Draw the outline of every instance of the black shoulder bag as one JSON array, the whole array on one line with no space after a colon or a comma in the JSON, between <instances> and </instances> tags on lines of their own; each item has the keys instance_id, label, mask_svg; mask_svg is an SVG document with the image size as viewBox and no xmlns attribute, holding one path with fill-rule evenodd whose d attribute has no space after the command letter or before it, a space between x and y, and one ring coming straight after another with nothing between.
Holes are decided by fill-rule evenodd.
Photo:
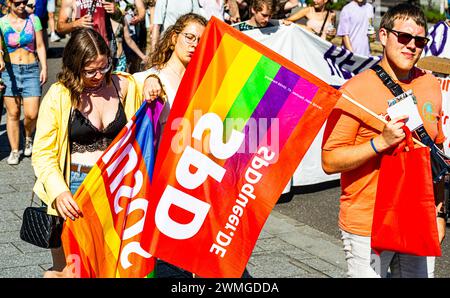
<instances>
[{"instance_id":1,"label":"black shoulder bag","mask_svg":"<svg viewBox=\"0 0 450 298\"><path fill-rule=\"evenodd\" d=\"M420 141L431 149L430 152L430 157L432 169L433 183L439 183L450 171L450 157L446 156L436 145L426 131L423 125L414 131ZM372 68L385 85L391 92L395 97L405 92L403 90L399 84L395 83L382 67L377 64L372 67Z\"/></svg>"},{"instance_id":2,"label":"black shoulder bag","mask_svg":"<svg viewBox=\"0 0 450 298\"><path fill-rule=\"evenodd\" d=\"M61 236L63 224L63 219L60 217L47 214L47 206L34 207L33 204L34 192L33 191L30 206L24 210L20 232L20 238L24 241L42 248L57 248L61 246Z\"/></svg>"}]
</instances>

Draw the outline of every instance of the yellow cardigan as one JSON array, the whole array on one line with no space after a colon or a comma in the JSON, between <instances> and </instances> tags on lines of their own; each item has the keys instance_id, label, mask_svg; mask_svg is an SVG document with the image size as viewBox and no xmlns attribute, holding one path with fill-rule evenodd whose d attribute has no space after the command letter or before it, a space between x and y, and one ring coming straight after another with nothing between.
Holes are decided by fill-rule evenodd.
<instances>
[{"instance_id":1,"label":"yellow cardigan","mask_svg":"<svg viewBox=\"0 0 450 298\"><path fill-rule=\"evenodd\" d=\"M69 187L70 175L70 149L68 137L68 125L71 108L70 91L60 83L55 83L50 88L44 97L40 106L33 147L32 163L37 179L33 190L41 200L42 200L48 205L48 214L57 215L57 212L53 205L53 203L57 196L66 191L70 191ZM121 77L125 77L128 81L128 89L124 104L124 110L128 121L134 115L142 103L141 96L142 92L138 92L137 86L134 79L130 74L119 72L114 72Z\"/></svg>"}]
</instances>

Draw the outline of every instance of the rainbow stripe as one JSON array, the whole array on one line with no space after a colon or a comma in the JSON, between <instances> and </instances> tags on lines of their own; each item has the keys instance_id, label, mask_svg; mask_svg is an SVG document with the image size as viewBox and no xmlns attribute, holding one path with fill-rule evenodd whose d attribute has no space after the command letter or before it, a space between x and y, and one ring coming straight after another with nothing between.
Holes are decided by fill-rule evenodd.
<instances>
[{"instance_id":1,"label":"rainbow stripe","mask_svg":"<svg viewBox=\"0 0 450 298\"><path fill-rule=\"evenodd\" d=\"M87 176L74 197L82 212L83 216L75 221L67 220L64 226L62 237L64 249L68 264L74 264L74 275L80 277L153 277L155 273L155 259L140 244L148 235L144 235L142 225L146 216L154 158L153 136L155 120L150 105L143 104L136 114L108 148Z\"/></svg>"},{"instance_id":2,"label":"rainbow stripe","mask_svg":"<svg viewBox=\"0 0 450 298\"><path fill-rule=\"evenodd\" d=\"M155 167L155 175L148 214L154 214L162 196L168 185L210 205L209 212L199 231L192 237L182 240L173 239L158 229L154 217L148 216L145 225L146 231L152 235L150 252L157 257L204 277L239 277L243 271L265 221L292 175L340 96L339 92L304 70L241 33L214 18L209 24L182 81L164 132ZM232 129L245 133L245 139L237 153L224 161L213 156L203 141L209 137L207 132L202 142L192 139L191 134L199 118L208 113L213 113L219 116L225 127L224 139L229 138L229 133ZM187 144L205 155L226 170L223 179L219 182L210 177L199 187L188 190L179 183L175 174L178 163ZM224 228L235 211L236 202L248 181L246 177L258 152L265 147L276 153L276 159L268 166L260 169L261 178L254 186L254 199L249 199L239 216L239 223L234 229ZM219 232L227 234L233 240L224 247L226 254L221 256L211 252L212 244L216 243ZM193 214L174 206L169 211L170 218L185 224L192 221ZM180 118L184 119L183 125L175 125Z\"/></svg>"}]
</instances>

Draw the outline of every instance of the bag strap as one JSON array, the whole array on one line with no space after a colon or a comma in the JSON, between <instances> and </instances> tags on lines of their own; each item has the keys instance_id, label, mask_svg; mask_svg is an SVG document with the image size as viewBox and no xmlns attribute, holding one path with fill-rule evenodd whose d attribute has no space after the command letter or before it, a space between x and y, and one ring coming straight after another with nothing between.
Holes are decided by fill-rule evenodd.
<instances>
[{"instance_id":1,"label":"bag strap","mask_svg":"<svg viewBox=\"0 0 450 298\"><path fill-rule=\"evenodd\" d=\"M394 96L398 96L404 93L404 91L399 84L395 83L389 75L380 65L376 64L372 68L384 84L391 92ZM431 148L435 145L431 138L426 131L423 125L419 126L415 131L421 142Z\"/></svg>"},{"instance_id":2,"label":"bag strap","mask_svg":"<svg viewBox=\"0 0 450 298\"><path fill-rule=\"evenodd\" d=\"M393 155L396 155L402 152L407 148L411 151L414 150L414 144L411 131L410 130L405 124L402 128L405 134L406 135L404 140L399 144L395 150L394 149Z\"/></svg>"},{"instance_id":3,"label":"bag strap","mask_svg":"<svg viewBox=\"0 0 450 298\"><path fill-rule=\"evenodd\" d=\"M169 0L166 0L164 12L162 22L161 27L164 27L164 23L166 18L167 10ZM166 29L165 27L164 30Z\"/></svg>"},{"instance_id":4,"label":"bag strap","mask_svg":"<svg viewBox=\"0 0 450 298\"><path fill-rule=\"evenodd\" d=\"M390 76L387 73L380 65L376 64L372 68L384 84L391 92L394 96L398 96L402 94L404 92L400 85L394 82Z\"/></svg>"},{"instance_id":5,"label":"bag strap","mask_svg":"<svg viewBox=\"0 0 450 298\"><path fill-rule=\"evenodd\" d=\"M318 35L318 36L322 36L323 31L327 20L329 15L330 10L327 10L326 16L323 23L320 31Z\"/></svg>"},{"instance_id":6,"label":"bag strap","mask_svg":"<svg viewBox=\"0 0 450 298\"><path fill-rule=\"evenodd\" d=\"M450 172L450 166L447 162L450 158L443 153L436 145L426 131L423 124L414 131L420 141L431 149L431 153L440 164L443 169L439 176L435 180L440 180L443 176ZM377 64L370 69L374 70L377 75L394 96L398 96L404 92L400 85L394 82L387 72L379 65Z\"/></svg>"},{"instance_id":7,"label":"bag strap","mask_svg":"<svg viewBox=\"0 0 450 298\"><path fill-rule=\"evenodd\" d=\"M89 9L88 12L89 15L93 16L95 11L96 7L97 0L93 0Z\"/></svg>"},{"instance_id":8,"label":"bag strap","mask_svg":"<svg viewBox=\"0 0 450 298\"><path fill-rule=\"evenodd\" d=\"M31 192L32 192L30 203L30 207L32 207L34 200L35 194L33 190L33 188ZM35 177L35 181L34 184L36 183L37 179L36 175Z\"/></svg>"}]
</instances>

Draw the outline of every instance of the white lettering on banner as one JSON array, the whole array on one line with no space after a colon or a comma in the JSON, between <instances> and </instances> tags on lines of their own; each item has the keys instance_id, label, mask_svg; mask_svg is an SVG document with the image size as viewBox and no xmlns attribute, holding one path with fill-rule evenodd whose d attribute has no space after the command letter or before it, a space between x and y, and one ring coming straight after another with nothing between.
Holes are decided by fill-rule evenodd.
<instances>
[{"instance_id":1,"label":"white lettering on banner","mask_svg":"<svg viewBox=\"0 0 450 298\"><path fill-rule=\"evenodd\" d=\"M137 235L142 231L143 231L145 221L145 217L143 215L140 220L131 226L129 227L124 230L122 239L125 240L129 239ZM147 210L148 205L148 201L145 199L141 198L137 198L130 202L129 207L128 205L127 218L133 211L140 210Z\"/></svg>"},{"instance_id":2,"label":"white lettering on banner","mask_svg":"<svg viewBox=\"0 0 450 298\"><path fill-rule=\"evenodd\" d=\"M145 258L150 258L152 255L147 252L141 247L139 242L134 241L127 244L122 250L121 256L120 257L120 261L121 265L124 269L128 269L132 264L129 260L128 258L131 253L135 253Z\"/></svg>"},{"instance_id":3,"label":"white lettering on banner","mask_svg":"<svg viewBox=\"0 0 450 298\"><path fill-rule=\"evenodd\" d=\"M224 130L223 125L221 118L217 115L213 113L208 113L201 117L195 127L193 132L192 137L200 141L205 130L210 129L210 149L212 154L217 158L224 160L230 157L235 154L244 140L245 134L236 130L232 131L228 142L223 144L222 138Z\"/></svg>"},{"instance_id":4,"label":"white lettering on banner","mask_svg":"<svg viewBox=\"0 0 450 298\"><path fill-rule=\"evenodd\" d=\"M210 204L206 203L169 185L168 184L157 206L155 213L155 224L162 233L172 238L181 240L190 238L198 232L204 221L210 208ZM177 222L170 217L169 210L172 205L194 214L194 218L189 223L183 224Z\"/></svg>"},{"instance_id":5,"label":"white lettering on banner","mask_svg":"<svg viewBox=\"0 0 450 298\"><path fill-rule=\"evenodd\" d=\"M202 201L170 185L167 185L156 208L155 215L155 224L160 231L167 236L172 238L181 240L193 237L200 229L205 220L210 208L210 204ZM221 182L226 170L204 154L189 146L186 146L176 167L176 180L184 189L194 189L202 185L206 180L210 176L218 182ZM231 136L228 142L223 143L222 138L224 130L223 123L219 116L213 113L207 113L198 120L193 132L192 137L200 141L204 132L210 129L210 136L209 149L214 157L220 159L225 159L230 157L237 152L244 139L244 134L236 130L232 131ZM172 205L176 206L194 214L194 218L191 222L184 224L175 221L169 214L169 210ZM191 165L197 169L195 173L190 172Z\"/></svg>"},{"instance_id":6,"label":"white lettering on banner","mask_svg":"<svg viewBox=\"0 0 450 298\"><path fill-rule=\"evenodd\" d=\"M276 153L266 147L262 147L257 151L258 155L254 156L249 167L247 169L244 176L246 182L242 187L235 204L231 207L232 214L229 216L224 228L225 232L220 230L216 236L215 241L211 246L209 251L218 255L223 258L227 251L226 247L230 245L240 222L240 219L243 215L250 197L253 200L257 199L254 193L254 185L258 183L262 177L262 173L258 171L263 167L269 166L269 162L275 159Z\"/></svg>"},{"instance_id":7,"label":"white lettering on banner","mask_svg":"<svg viewBox=\"0 0 450 298\"><path fill-rule=\"evenodd\" d=\"M196 150L189 146L187 146L183 152L181 157L177 165L176 170L176 178L179 183L188 189L194 189L201 185L207 178L209 175L218 182L221 181L225 173L225 169L216 163L208 157L202 153ZM189 169L192 165L198 170L194 173L191 173Z\"/></svg>"},{"instance_id":8,"label":"white lettering on banner","mask_svg":"<svg viewBox=\"0 0 450 298\"><path fill-rule=\"evenodd\" d=\"M128 142L133 132L131 128L135 121L131 120L126 125L127 130L120 140L111 147L102 157L102 161L107 165L114 156L114 159L105 172L107 177L105 181L109 182L111 195L117 190L114 200L114 211L116 215L125 210L119 204L119 198L124 197L130 201L126 213L127 216L138 209L143 212L141 219L131 226L125 228L121 240L125 240L129 239L143 232L145 217L148 207L148 201L142 198L136 198L142 188L144 180L142 172L136 168L138 165L138 159L137 154L132 145ZM133 253L137 254L144 258L150 258L151 254L144 250L137 241L133 241L124 245L120 255L120 264L125 269L129 268L132 264L129 260L129 255ZM134 172L134 186L123 185L125 176ZM127 156L128 158L125 164L120 169L119 166L124 161ZM112 176L117 172L115 179L111 182Z\"/></svg>"}]
</instances>

